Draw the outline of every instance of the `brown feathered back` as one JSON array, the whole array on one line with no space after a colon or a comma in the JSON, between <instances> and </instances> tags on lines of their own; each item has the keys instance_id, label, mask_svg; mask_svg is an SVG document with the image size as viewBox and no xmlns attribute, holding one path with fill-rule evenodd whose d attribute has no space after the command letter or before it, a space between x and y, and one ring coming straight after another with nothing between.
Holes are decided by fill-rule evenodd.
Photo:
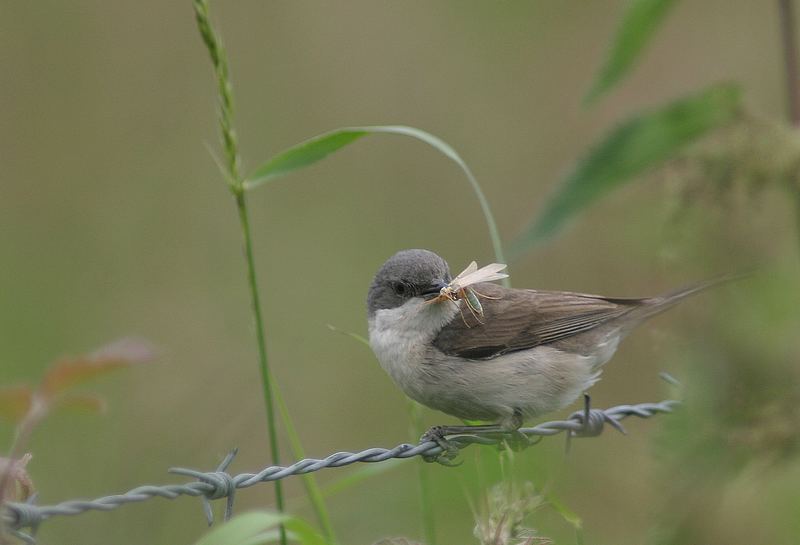
<instances>
[{"instance_id":1,"label":"brown feathered back","mask_svg":"<svg viewBox=\"0 0 800 545\"><path fill-rule=\"evenodd\" d=\"M647 298L612 298L580 293L502 288L496 284L484 283L475 285L484 313L480 320L469 311L465 302L461 301L463 320L457 317L444 327L434 341L434 345L445 354L472 359L490 359L506 353L533 348L542 345L551 345L576 353L589 354L604 337L611 334L623 336L644 320L669 308L682 299L728 279L722 278L693 285L659 297Z\"/></svg>"}]
</instances>

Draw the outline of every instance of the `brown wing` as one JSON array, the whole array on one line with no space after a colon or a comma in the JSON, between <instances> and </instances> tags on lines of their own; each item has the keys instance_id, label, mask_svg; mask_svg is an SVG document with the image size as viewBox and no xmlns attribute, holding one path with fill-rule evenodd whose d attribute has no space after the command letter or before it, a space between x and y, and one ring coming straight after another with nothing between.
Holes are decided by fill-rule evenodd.
<instances>
[{"instance_id":1,"label":"brown wing","mask_svg":"<svg viewBox=\"0 0 800 545\"><path fill-rule=\"evenodd\" d=\"M444 327L434 341L434 345L445 354L472 359L488 359L504 354L556 342L593 329L625 315L646 303L647 299L616 299L584 294L503 288L490 282L473 286L475 290L486 297L479 297L484 313L480 324L462 302L464 320L457 317Z\"/></svg>"}]
</instances>

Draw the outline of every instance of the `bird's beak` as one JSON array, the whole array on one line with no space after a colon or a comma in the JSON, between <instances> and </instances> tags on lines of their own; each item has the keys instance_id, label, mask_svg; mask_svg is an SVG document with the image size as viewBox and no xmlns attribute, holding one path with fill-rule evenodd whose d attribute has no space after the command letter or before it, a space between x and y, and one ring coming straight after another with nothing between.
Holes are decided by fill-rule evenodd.
<instances>
[{"instance_id":1,"label":"bird's beak","mask_svg":"<svg viewBox=\"0 0 800 545\"><path fill-rule=\"evenodd\" d=\"M421 295L424 299L428 300L432 299L440 294L441 289L448 285L445 281L440 279L436 279L425 289L422 291Z\"/></svg>"}]
</instances>

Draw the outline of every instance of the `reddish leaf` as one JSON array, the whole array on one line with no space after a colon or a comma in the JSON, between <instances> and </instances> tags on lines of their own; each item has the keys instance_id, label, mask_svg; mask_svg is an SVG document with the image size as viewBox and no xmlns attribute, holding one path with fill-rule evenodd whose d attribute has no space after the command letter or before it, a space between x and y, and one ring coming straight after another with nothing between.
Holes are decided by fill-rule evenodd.
<instances>
[{"instance_id":1,"label":"reddish leaf","mask_svg":"<svg viewBox=\"0 0 800 545\"><path fill-rule=\"evenodd\" d=\"M14 387L0 388L0 417L13 423L17 423L21 421L30 410L33 398L33 393L30 387L26 386L16 386Z\"/></svg>"},{"instance_id":2,"label":"reddish leaf","mask_svg":"<svg viewBox=\"0 0 800 545\"><path fill-rule=\"evenodd\" d=\"M100 414L105 412L107 408L107 402L102 398L92 394L68 394L58 399L52 406L52 410L56 412L72 412L84 414Z\"/></svg>"},{"instance_id":3,"label":"reddish leaf","mask_svg":"<svg viewBox=\"0 0 800 545\"><path fill-rule=\"evenodd\" d=\"M48 370L43 379L40 391L46 397L50 398L72 387L114 370L136 364L148 362L153 359L155 352L152 346L148 342L137 339L125 338L110 344L88 355L63 358L59 360Z\"/></svg>"}]
</instances>

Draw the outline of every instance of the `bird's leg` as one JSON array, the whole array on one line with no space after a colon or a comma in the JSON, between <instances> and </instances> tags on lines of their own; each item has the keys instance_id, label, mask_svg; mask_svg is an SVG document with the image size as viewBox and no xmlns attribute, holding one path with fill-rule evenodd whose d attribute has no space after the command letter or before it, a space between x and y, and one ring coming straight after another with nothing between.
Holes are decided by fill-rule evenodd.
<instances>
[{"instance_id":1,"label":"bird's leg","mask_svg":"<svg viewBox=\"0 0 800 545\"><path fill-rule=\"evenodd\" d=\"M433 426L420 437L420 443L424 443L430 441L435 443L441 448L441 452L436 455L423 454L422 457L427 462L437 462L445 465L452 466L457 465L452 461L457 457L459 450L457 446L450 441L445 437L452 434L448 426Z\"/></svg>"},{"instance_id":2,"label":"bird's leg","mask_svg":"<svg viewBox=\"0 0 800 545\"><path fill-rule=\"evenodd\" d=\"M521 412L515 411L510 417L494 424L446 426L434 426L422 435L420 442L432 441L441 447L443 451L438 457L425 457L426 461L442 461L438 458L443 456L448 461L452 461L459 449L446 437L457 435L475 435L500 436L508 440L509 446L515 451L533 444L527 436L519 431L523 421Z\"/></svg>"},{"instance_id":3,"label":"bird's leg","mask_svg":"<svg viewBox=\"0 0 800 545\"><path fill-rule=\"evenodd\" d=\"M537 438L537 440L533 440L519 430L523 423L523 417L520 409L516 409L511 417L501 424L505 426L505 432L508 436L505 442L510 449L514 451L520 451L536 443L541 437Z\"/></svg>"}]
</instances>

